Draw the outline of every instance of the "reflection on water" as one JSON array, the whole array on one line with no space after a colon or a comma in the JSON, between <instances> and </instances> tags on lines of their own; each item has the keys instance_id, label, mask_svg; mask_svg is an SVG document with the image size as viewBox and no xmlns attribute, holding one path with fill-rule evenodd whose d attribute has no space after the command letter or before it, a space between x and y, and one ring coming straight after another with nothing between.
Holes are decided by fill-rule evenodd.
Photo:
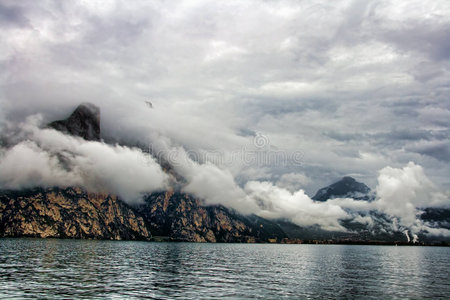
<instances>
[{"instance_id":1,"label":"reflection on water","mask_svg":"<svg viewBox=\"0 0 450 300\"><path fill-rule=\"evenodd\" d=\"M450 248L436 247L347 246L341 245L207 244L97 241L41 239L0 239L0 297L80 298L107 297L145 297L162 299L183 298L283 298L437 298L450 296Z\"/></svg>"}]
</instances>

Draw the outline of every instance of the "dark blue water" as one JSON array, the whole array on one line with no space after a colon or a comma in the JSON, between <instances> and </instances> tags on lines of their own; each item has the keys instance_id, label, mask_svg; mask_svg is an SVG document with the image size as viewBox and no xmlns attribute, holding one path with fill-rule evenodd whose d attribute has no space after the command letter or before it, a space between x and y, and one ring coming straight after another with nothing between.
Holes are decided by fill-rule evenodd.
<instances>
[{"instance_id":1,"label":"dark blue water","mask_svg":"<svg viewBox=\"0 0 450 300\"><path fill-rule=\"evenodd\" d=\"M263 244L206 244L97 241L38 239L0 239L0 298L10 297L25 298L30 297L51 298L135 298L145 297L162 299L185 298L191 299L208 298L260 298L264 299L285 298L374 298L381 299L404 298L420 299L427 298L450 298L450 248L440 247L349 246L343 245L285 245Z\"/></svg>"}]
</instances>

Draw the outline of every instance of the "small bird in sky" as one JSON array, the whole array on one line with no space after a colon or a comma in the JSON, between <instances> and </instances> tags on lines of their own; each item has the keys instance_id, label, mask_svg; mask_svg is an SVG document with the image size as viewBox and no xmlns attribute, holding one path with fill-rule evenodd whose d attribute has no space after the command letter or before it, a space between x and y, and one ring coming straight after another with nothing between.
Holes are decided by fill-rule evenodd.
<instances>
[{"instance_id":1,"label":"small bird in sky","mask_svg":"<svg viewBox=\"0 0 450 300\"><path fill-rule=\"evenodd\" d=\"M153 108L153 106L152 102L148 101L145 101L145 103L150 107L148 108Z\"/></svg>"}]
</instances>

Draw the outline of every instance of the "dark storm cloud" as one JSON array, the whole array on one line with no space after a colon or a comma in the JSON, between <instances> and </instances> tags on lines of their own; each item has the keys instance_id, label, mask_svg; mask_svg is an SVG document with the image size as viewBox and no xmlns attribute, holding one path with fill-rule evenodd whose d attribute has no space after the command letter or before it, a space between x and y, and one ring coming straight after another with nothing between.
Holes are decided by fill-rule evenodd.
<instances>
[{"instance_id":1,"label":"dark storm cloud","mask_svg":"<svg viewBox=\"0 0 450 300\"><path fill-rule=\"evenodd\" d=\"M0 22L3 26L18 27L24 27L29 26L29 22L24 13L24 8L23 10L20 6L16 6L13 1L6 1L0 4Z\"/></svg>"},{"instance_id":2,"label":"dark storm cloud","mask_svg":"<svg viewBox=\"0 0 450 300\"><path fill-rule=\"evenodd\" d=\"M444 141L436 141L425 143L417 143L416 145L412 145L408 147L409 151L417 152L417 153L433 157L434 158L445 163L447 163L450 159L450 148L449 137Z\"/></svg>"},{"instance_id":3,"label":"dark storm cloud","mask_svg":"<svg viewBox=\"0 0 450 300\"><path fill-rule=\"evenodd\" d=\"M357 141L372 140L387 145L395 143L403 143L406 141L433 140L445 140L450 138L448 130L443 131L439 131L425 130L419 128L415 129L407 129L405 128L400 130L396 129L386 132L381 132L373 134L349 133L345 133L332 131L324 134L329 137L338 141L348 142L351 141Z\"/></svg>"},{"instance_id":4,"label":"dark storm cloud","mask_svg":"<svg viewBox=\"0 0 450 300\"><path fill-rule=\"evenodd\" d=\"M366 137L366 135L359 133L346 133L334 131L328 131L330 132L325 132L324 135L338 141L347 142L354 140L361 140Z\"/></svg>"},{"instance_id":5,"label":"dark storm cloud","mask_svg":"<svg viewBox=\"0 0 450 300\"><path fill-rule=\"evenodd\" d=\"M422 54L428 57L432 60L438 60L436 61L447 60L450 58L450 41L447 37L450 30L450 22L448 21L442 24L427 20L420 21L413 21L409 23L403 24L399 27L385 33L384 37L401 51L414 51Z\"/></svg>"}]
</instances>

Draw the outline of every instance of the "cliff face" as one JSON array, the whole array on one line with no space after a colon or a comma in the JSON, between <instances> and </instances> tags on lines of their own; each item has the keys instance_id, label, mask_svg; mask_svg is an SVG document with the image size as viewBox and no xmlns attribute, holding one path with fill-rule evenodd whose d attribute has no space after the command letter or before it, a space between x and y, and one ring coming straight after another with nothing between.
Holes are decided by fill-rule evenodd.
<instances>
[{"instance_id":1,"label":"cliff face","mask_svg":"<svg viewBox=\"0 0 450 300\"><path fill-rule=\"evenodd\" d=\"M7 237L23 236L32 237L79 238L104 239L120 240L122 239L145 240L151 237L142 218L129 207L112 195L88 193L79 188L68 188L64 189L56 188L44 189L39 188L25 191L5 191L0 194L0 236Z\"/></svg>"},{"instance_id":2,"label":"cliff face","mask_svg":"<svg viewBox=\"0 0 450 300\"><path fill-rule=\"evenodd\" d=\"M222 206L203 206L200 200L186 194L168 191L167 192L153 193L145 198L145 203L137 208L139 212L144 218L147 223L152 234L156 236L164 236L168 237L172 240L182 241L203 242L266 242L270 239L275 239L280 240L286 236L281 228L274 223L255 216L244 216Z\"/></svg>"},{"instance_id":3,"label":"cliff face","mask_svg":"<svg viewBox=\"0 0 450 300\"><path fill-rule=\"evenodd\" d=\"M243 216L223 206L203 206L200 200L184 193L163 192L150 194L145 199L145 203L137 207L131 208L113 195L97 193L89 193L79 188L52 188L46 189L36 188L31 190L15 191L1 191L0 196L0 237L29 237L127 240L149 240L152 234L158 236L163 236L173 241L206 242L267 242L274 239L280 241L286 236L283 230L275 223L256 216Z\"/></svg>"}]
</instances>

